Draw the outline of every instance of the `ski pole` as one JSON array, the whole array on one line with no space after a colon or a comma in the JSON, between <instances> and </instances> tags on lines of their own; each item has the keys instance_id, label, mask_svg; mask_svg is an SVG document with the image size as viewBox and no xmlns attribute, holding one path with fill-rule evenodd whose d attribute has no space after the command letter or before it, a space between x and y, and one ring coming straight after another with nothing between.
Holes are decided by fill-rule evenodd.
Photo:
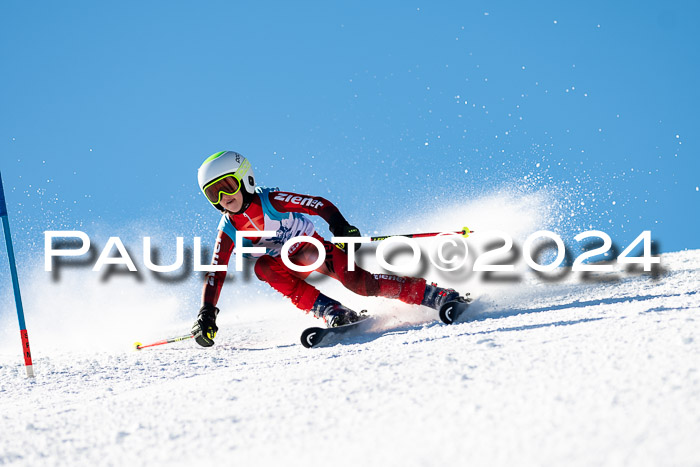
<instances>
[{"instance_id":1,"label":"ski pole","mask_svg":"<svg viewBox=\"0 0 700 467\"><path fill-rule=\"evenodd\" d=\"M465 226L461 231L445 232L422 233L406 234L402 234L370 237L370 241L380 241L391 237L402 236L400 237L417 238L432 237L447 233L452 234L457 234L462 236L466 238L470 235L468 234L475 233Z\"/></svg>"},{"instance_id":2,"label":"ski pole","mask_svg":"<svg viewBox=\"0 0 700 467\"><path fill-rule=\"evenodd\" d=\"M27 376L33 378L34 374L30 348L26 327L17 271L15 258L8 217L8 213L5 198L1 174L0 175L0 217L2 220L4 231L12 281L17 314L19 323L22 346Z\"/></svg>"},{"instance_id":3,"label":"ski pole","mask_svg":"<svg viewBox=\"0 0 700 467\"><path fill-rule=\"evenodd\" d=\"M150 347L162 345L177 342L187 340L195 337L191 334L186 335L174 337L169 338L145 345L139 342L134 343L135 350L139 350Z\"/></svg>"}]
</instances>

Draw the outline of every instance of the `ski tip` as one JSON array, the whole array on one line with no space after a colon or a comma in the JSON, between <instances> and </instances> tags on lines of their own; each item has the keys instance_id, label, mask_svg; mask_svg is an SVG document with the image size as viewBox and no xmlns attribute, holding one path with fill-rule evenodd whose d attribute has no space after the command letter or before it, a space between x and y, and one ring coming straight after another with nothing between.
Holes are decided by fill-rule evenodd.
<instances>
[{"instance_id":1,"label":"ski tip","mask_svg":"<svg viewBox=\"0 0 700 467\"><path fill-rule=\"evenodd\" d=\"M134 345L134 349L137 350L141 350L142 343L140 342L135 342Z\"/></svg>"},{"instance_id":2,"label":"ski tip","mask_svg":"<svg viewBox=\"0 0 700 467\"><path fill-rule=\"evenodd\" d=\"M453 316L452 315L452 311L453 307L449 304L445 304L440 308L439 313L439 317L442 322L449 325L449 324L453 324L454 320Z\"/></svg>"},{"instance_id":3,"label":"ski tip","mask_svg":"<svg viewBox=\"0 0 700 467\"><path fill-rule=\"evenodd\" d=\"M323 328L313 327L307 329L302 333L301 338L301 344L306 348L310 348L316 345L320 342L321 338L321 334L323 334Z\"/></svg>"},{"instance_id":4,"label":"ski tip","mask_svg":"<svg viewBox=\"0 0 700 467\"><path fill-rule=\"evenodd\" d=\"M442 322L446 324L453 324L467 308L469 305L469 301L456 300L454 301L448 302L443 305L442 306L439 311L439 317Z\"/></svg>"}]
</instances>

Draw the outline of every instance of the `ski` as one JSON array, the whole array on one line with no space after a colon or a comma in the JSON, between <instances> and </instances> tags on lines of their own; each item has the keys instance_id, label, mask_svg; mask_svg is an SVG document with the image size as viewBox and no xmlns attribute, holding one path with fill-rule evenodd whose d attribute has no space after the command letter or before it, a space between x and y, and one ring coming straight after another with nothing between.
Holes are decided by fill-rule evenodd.
<instances>
[{"instance_id":1,"label":"ski","mask_svg":"<svg viewBox=\"0 0 700 467\"><path fill-rule=\"evenodd\" d=\"M366 317L357 322L332 328L311 327L306 329L302 332L300 340L302 345L307 348L317 347L331 345L339 342L341 339L350 335L363 332L371 328L373 320ZM445 303L439 310L439 319L445 324L454 324L469 306L470 300L459 297L460 299Z\"/></svg>"},{"instance_id":2,"label":"ski","mask_svg":"<svg viewBox=\"0 0 700 467\"><path fill-rule=\"evenodd\" d=\"M301 342L304 347L309 348L336 343L349 334L365 331L371 327L373 320L368 317L364 317L357 322L341 326L331 328L311 327L303 331L301 335Z\"/></svg>"},{"instance_id":3,"label":"ski","mask_svg":"<svg viewBox=\"0 0 700 467\"><path fill-rule=\"evenodd\" d=\"M439 312L439 317L442 322L446 324L453 324L462 314L469 306L469 301L457 300L445 303L440 309Z\"/></svg>"}]
</instances>

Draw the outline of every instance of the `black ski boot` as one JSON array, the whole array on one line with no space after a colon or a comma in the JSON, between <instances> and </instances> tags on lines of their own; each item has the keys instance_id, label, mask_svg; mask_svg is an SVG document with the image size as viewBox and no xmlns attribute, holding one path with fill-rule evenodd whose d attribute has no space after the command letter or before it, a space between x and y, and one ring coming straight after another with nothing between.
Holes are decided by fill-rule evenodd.
<instances>
[{"instance_id":1,"label":"black ski boot","mask_svg":"<svg viewBox=\"0 0 700 467\"><path fill-rule=\"evenodd\" d=\"M316 317L324 319L328 327L336 327L353 323L359 320L360 316L354 311L344 306L337 301L322 294L320 294L316 301L315 301L311 311Z\"/></svg>"}]
</instances>

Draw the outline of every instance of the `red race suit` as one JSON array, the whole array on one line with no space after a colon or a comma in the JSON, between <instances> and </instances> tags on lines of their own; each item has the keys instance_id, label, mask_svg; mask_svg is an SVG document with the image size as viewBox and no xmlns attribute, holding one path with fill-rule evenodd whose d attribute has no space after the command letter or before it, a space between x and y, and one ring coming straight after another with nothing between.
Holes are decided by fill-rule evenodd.
<instances>
[{"instance_id":1,"label":"red race suit","mask_svg":"<svg viewBox=\"0 0 700 467\"><path fill-rule=\"evenodd\" d=\"M266 246L266 253L258 256L254 269L256 276L290 299L300 309L310 311L319 294L319 290L305 281L311 272L296 272L285 266L279 255L285 241L296 236L313 236L325 246L326 260L315 271L340 281L348 289L362 296L379 296L398 299L409 304L420 304L424 296L426 281L422 279L382 274L372 274L356 265L354 271L348 271L348 258L346 253L316 233L313 224L305 215L321 216L327 222L346 222L336 207L324 198L266 189L258 189L251 204L243 213L235 214L227 212L222 217L214 250L213 265L228 265L235 246L235 231L276 231L275 237L252 238L251 246ZM203 303L216 306L226 275L226 271L208 272L203 291ZM301 266L313 264L319 256L316 247L308 243L297 243L289 251L289 259L294 263Z\"/></svg>"}]
</instances>

